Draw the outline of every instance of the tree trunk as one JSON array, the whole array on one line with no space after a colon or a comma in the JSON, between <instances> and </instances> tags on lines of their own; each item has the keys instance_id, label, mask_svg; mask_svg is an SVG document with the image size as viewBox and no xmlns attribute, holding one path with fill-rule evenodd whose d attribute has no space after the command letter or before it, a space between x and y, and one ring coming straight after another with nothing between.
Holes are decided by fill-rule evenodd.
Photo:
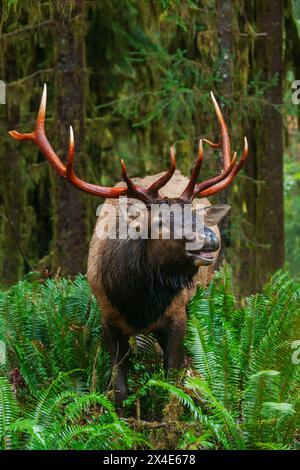
<instances>
[{"instance_id":1,"label":"tree trunk","mask_svg":"<svg viewBox=\"0 0 300 470\"><path fill-rule=\"evenodd\" d=\"M258 186L256 204L256 223L255 238L257 243L255 269L255 289L259 290L272 273L283 266L284 260L284 221L283 198L283 124L280 110L275 108L283 103L283 87L282 83L283 75L283 2L279 0L260 0L257 4L257 31L266 33L266 36L259 36L256 40L256 53L257 69L262 71L261 79L268 83L277 76L276 84L268 89L265 96L267 102L263 109L261 121L257 123L257 153L256 157L257 167L257 180L263 182Z\"/></svg>"},{"instance_id":2,"label":"tree trunk","mask_svg":"<svg viewBox=\"0 0 300 470\"><path fill-rule=\"evenodd\" d=\"M240 123L242 130L240 137L241 144L243 136L247 136L249 152L247 160L244 167L244 171L247 177L239 179L238 185L239 191L234 196L233 206L234 208L234 217L239 217L239 221L235 229L235 236L232 251L231 253L237 292L241 295L249 295L255 291L256 281L256 223L257 209L256 211L257 188L257 156L256 152L257 142L257 138L255 130L256 122L256 118L251 114L246 117L242 117ZM250 36L250 32L254 31L256 24L256 16L255 3L245 2L240 6L240 13L238 17L239 31L243 34L238 36L236 47L236 55L239 59L235 65L235 70L239 77L238 85L238 92L242 95L249 82L254 79L257 72L256 68L256 64L253 60L253 53L256 37ZM242 108L247 105L247 98L242 98L240 106Z\"/></svg>"},{"instance_id":3,"label":"tree trunk","mask_svg":"<svg viewBox=\"0 0 300 470\"><path fill-rule=\"evenodd\" d=\"M0 123L0 133L1 137L0 144L0 236L1 243L0 262L0 284L9 285L18 281L31 267L26 255L27 249L28 234L26 222L27 208L27 199L26 174L24 171L24 158L18 145L12 145L12 140L7 131L17 128L19 123L20 108L20 104L14 101L6 86L6 92L5 103L0 103L1 122ZM0 38L0 75L2 80L7 84L15 79L19 71L19 65L15 51L11 48L7 48L2 38Z\"/></svg>"},{"instance_id":4,"label":"tree trunk","mask_svg":"<svg viewBox=\"0 0 300 470\"><path fill-rule=\"evenodd\" d=\"M69 125L74 127L76 155L75 164L78 172L82 173L82 158L84 135L84 99L85 77L84 65L85 55L85 45L83 14L83 0L76 0L74 8L69 16L62 16L60 11L56 15L56 25L54 33L55 55L55 95L56 109L55 118L60 155L66 155L69 141ZM53 178L54 183L53 218L53 264L52 269L62 268L62 273L74 275L79 272L85 272L86 268L87 243L84 198L82 193L69 185L55 174Z\"/></svg>"},{"instance_id":5,"label":"tree trunk","mask_svg":"<svg viewBox=\"0 0 300 470\"><path fill-rule=\"evenodd\" d=\"M218 33L219 54L220 64L219 74L221 79L218 89L220 96L218 100L220 104L224 118L230 131L229 110L222 100L225 99L232 101L233 87L233 66L234 42L233 31L234 13L232 0L216 0L216 14ZM230 245L230 216L228 216L219 224L222 236L222 245L221 256L218 263L220 263L226 258L226 250ZM227 204L228 202L230 188L222 191L218 196L218 203L223 204ZM222 160L221 165L224 164Z\"/></svg>"},{"instance_id":6,"label":"tree trunk","mask_svg":"<svg viewBox=\"0 0 300 470\"><path fill-rule=\"evenodd\" d=\"M21 236L21 229L23 221L23 215L25 198L24 183L24 179L22 175L22 163L19 153L19 149L12 146L10 141L6 138L3 147L3 152L0 165L1 173L2 200L1 203L1 223L2 227L1 240L2 249L1 258L1 283L8 285L12 284L18 281L23 275L26 262L23 256ZM6 111L6 121L8 129L14 129L18 120L19 111L17 106L12 106L9 115ZM30 267L26 266L27 270Z\"/></svg>"}]
</instances>

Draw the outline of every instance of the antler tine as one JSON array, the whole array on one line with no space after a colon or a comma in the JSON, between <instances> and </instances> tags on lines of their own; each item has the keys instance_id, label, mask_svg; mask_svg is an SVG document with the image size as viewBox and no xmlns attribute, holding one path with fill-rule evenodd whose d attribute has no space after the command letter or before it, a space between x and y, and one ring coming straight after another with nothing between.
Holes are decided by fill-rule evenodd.
<instances>
[{"instance_id":1,"label":"antler tine","mask_svg":"<svg viewBox=\"0 0 300 470\"><path fill-rule=\"evenodd\" d=\"M234 165L233 168L229 174L219 182L218 182L212 186L206 189L202 189L200 193L198 193L200 197L206 197L217 193L228 187L245 163L248 153L248 144L247 139L248 138L244 137L244 148L243 150L241 159L238 164ZM221 175L223 176L226 174L224 173ZM235 155L236 157L236 153L235 151Z\"/></svg>"},{"instance_id":2,"label":"antler tine","mask_svg":"<svg viewBox=\"0 0 300 470\"><path fill-rule=\"evenodd\" d=\"M67 159L66 172L67 178L70 182L74 176L75 176L73 168L74 159L75 151L74 138L74 134L72 126L70 126L70 137L68 155Z\"/></svg>"},{"instance_id":3,"label":"antler tine","mask_svg":"<svg viewBox=\"0 0 300 470\"><path fill-rule=\"evenodd\" d=\"M203 142L201 138L199 142L198 153L198 157L190 178L189 182L185 189L181 195L180 198L188 200L190 200L193 198L195 185L196 185L200 170L202 165L203 159Z\"/></svg>"},{"instance_id":4,"label":"antler tine","mask_svg":"<svg viewBox=\"0 0 300 470\"><path fill-rule=\"evenodd\" d=\"M224 180L232 171L236 163L237 157L236 153L235 151L233 158L229 167L222 173L203 182L196 185L194 192L194 196L198 195L197 194L201 195L203 191L207 189Z\"/></svg>"},{"instance_id":5,"label":"antler tine","mask_svg":"<svg viewBox=\"0 0 300 470\"><path fill-rule=\"evenodd\" d=\"M217 143L213 143L207 139L203 139L210 147L215 148L219 148L222 146L223 153L224 171L222 174L203 183L195 187L201 166L203 158L203 142L204 141L200 140L199 145L199 150L198 159L187 186L183 192L180 197L187 200L192 200L203 186L205 183L205 188L210 187L218 183L226 178L230 173L233 168L230 155L230 142L228 134L227 127L218 104L212 92L211 91L211 96L217 117L219 125L221 132L221 142Z\"/></svg>"},{"instance_id":6,"label":"antler tine","mask_svg":"<svg viewBox=\"0 0 300 470\"><path fill-rule=\"evenodd\" d=\"M226 188L233 180L244 164L248 153L248 145L246 137L245 138L244 148L240 162L236 165L236 153L235 151L232 161L230 155L230 141L226 124L218 104L212 92L211 91L211 96L221 132L221 142L217 143L214 143L206 139L202 139L213 148L218 148L222 147L223 153L223 172L219 175L197 185L194 181L193 174L186 188L180 197L184 199L192 200L197 194L201 197L212 195ZM202 150L202 158L203 156L203 148ZM199 170L196 176L198 177ZM201 143L202 148L202 140Z\"/></svg>"},{"instance_id":7,"label":"antler tine","mask_svg":"<svg viewBox=\"0 0 300 470\"><path fill-rule=\"evenodd\" d=\"M125 163L123 159L121 159L122 176L129 190L134 191L136 187L135 186L131 179L128 176L126 167Z\"/></svg>"},{"instance_id":8,"label":"antler tine","mask_svg":"<svg viewBox=\"0 0 300 470\"><path fill-rule=\"evenodd\" d=\"M77 177L74 171L74 161L75 151L74 138L74 134L72 126L70 126L70 138L66 169L66 178L69 183L83 191L96 196L103 197L111 198L118 197L123 195L127 195L127 188L108 188L95 185L84 181Z\"/></svg>"},{"instance_id":9,"label":"antler tine","mask_svg":"<svg viewBox=\"0 0 300 470\"><path fill-rule=\"evenodd\" d=\"M170 180L173 175L175 171L176 167L175 149L174 146L171 146L170 151L170 163L168 171L162 176L155 181L148 189L147 191L150 195L154 196L158 196L158 191Z\"/></svg>"},{"instance_id":10,"label":"antler tine","mask_svg":"<svg viewBox=\"0 0 300 470\"><path fill-rule=\"evenodd\" d=\"M47 88L46 84L44 84L42 96L38 113L36 123L36 129L44 131L44 126L46 113L47 99Z\"/></svg>"},{"instance_id":11,"label":"antler tine","mask_svg":"<svg viewBox=\"0 0 300 470\"><path fill-rule=\"evenodd\" d=\"M209 140L204 138L203 141L204 142L208 144L211 148L219 149L221 147L222 143L223 142L214 143L210 141Z\"/></svg>"},{"instance_id":12,"label":"antler tine","mask_svg":"<svg viewBox=\"0 0 300 470\"><path fill-rule=\"evenodd\" d=\"M211 92L211 96L217 117L219 125L221 131L223 156L224 170L226 170L230 165L231 160L230 153L230 139L229 139L227 127L222 114L219 106L216 100L212 91ZM211 142L207 142L213 147L214 145L215 144L211 145Z\"/></svg>"},{"instance_id":13,"label":"antler tine","mask_svg":"<svg viewBox=\"0 0 300 470\"><path fill-rule=\"evenodd\" d=\"M17 140L21 141L25 140L33 141L39 148L51 164L60 175L66 178L66 168L60 159L55 153L46 136L44 127L46 110L47 94L47 88L45 83L36 122L35 130L30 133L20 133L14 130L9 132L10 135Z\"/></svg>"},{"instance_id":14,"label":"antler tine","mask_svg":"<svg viewBox=\"0 0 300 470\"><path fill-rule=\"evenodd\" d=\"M46 84L44 84L44 86L42 96L38 113L36 121L35 129L33 132L29 133L19 133L17 130L9 131L9 133L13 138L17 140L24 141L28 140L37 143L37 133L38 133L44 130L44 124L46 109L47 95L47 91Z\"/></svg>"},{"instance_id":15,"label":"antler tine","mask_svg":"<svg viewBox=\"0 0 300 470\"><path fill-rule=\"evenodd\" d=\"M123 159L121 159L122 176L127 185L127 189L126 196L131 197L142 201L147 205L155 201L154 197L149 193L149 189L146 189L142 187L135 185L128 175L125 163Z\"/></svg>"}]
</instances>

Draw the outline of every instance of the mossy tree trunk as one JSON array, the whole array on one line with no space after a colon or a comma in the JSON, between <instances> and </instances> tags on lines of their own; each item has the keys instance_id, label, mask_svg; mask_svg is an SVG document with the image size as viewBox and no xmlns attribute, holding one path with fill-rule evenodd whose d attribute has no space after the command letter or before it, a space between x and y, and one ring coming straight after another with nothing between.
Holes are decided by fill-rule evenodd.
<instances>
[{"instance_id":1,"label":"mossy tree trunk","mask_svg":"<svg viewBox=\"0 0 300 470\"><path fill-rule=\"evenodd\" d=\"M10 145L8 139L5 137L2 147L3 152L1 156L1 162L0 166L1 172L1 186L2 190L1 205L1 239L3 246L1 252L1 283L8 285L17 282L24 273L25 261L23 257L21 235L22 226L23 222L25 194L24 185L24 179L22 175L22 162L18 150ZM18 121L19 112L18 107L14 105L10 109L6 108L6 119L7 127L11 129L15 128Z\"/></svg>"},{"instance_id":2,"label":"mossy tree trunk","mask_svg":"<svg viewBox=\"0 0 300 470\"><path fill-rule=\"evenodd\" d=\"M262 72L261 78L269 83L276 78L276 83L269 88L266 93L266 103L263 108L261 120L256 123L256 179L262 183L257 188L256 209L255 237L257 244L255 262L255 289L259 290L272 273L283 266L284 260L284 221L283 198L283 124L280 106L283 100L283 11L284 5L282 0L262 0L257 3L257 31L264 32L266 36L259 36L256 40L256 68Z\"/></svg>"},{"instance_id":3,"label":"mossy tree trunk","mask_svg":"<svg viewBox=\"0 0 300 470\"><path fill-rule=\"evenodd\" d=\"M241 180L241 191L237 196L237 201L241 208L241 231L242 235L234 247L234 258L237 264L236 275L238 289L241 294L249 294L262 289L263 285L277 269L282 267L284 262L284 228L283 193L283 122L280 107L283 101L283 9L283 1L264 1L260 0L256 2L245 2L245 14L241 15L240 26L242 33L239 51L246 61L240 72L248 74L247 80L248 84L259 80L266 83L264 95L259 98L259 110L242 119L243 123L244 133L247 137L249 146L249 156L245 166L245 172L248 178Z\"/></svg>"},{"instance_id":4,"label":"mossy tree trunk","mask_svg":"<svg viewBox=\"0 0 300 470\"><path fill-rule=\"evenodd\" d=\"M26 2L18 2L19 17L11 7L4 23L1 44L13 44L9 50L2 47L0 53L0 68L6 81L16 82L9 94L21 117L10 113L10 126L29 131L35 119L38 97L43 81L47 79L49 91L47 130L50 140L60 156L66 158L70 123L75 128L76 170L83 179L108 185L120 179L119 156L125 157L132 175L151 173L162 170L168 163L168 144L175 142L178 155L178 167L187 175L193 161L199 136L219 137L211 103L208 98L209 90L215 88L228 124L233 147L241 152L242 136L247 135L249 142L249 157L246 167L247 179L239 175L229 190L230 202L233 206L231 223L222 226L224 255L233 266L242 293L253 292L283 261L282 122L276 107L282 103L282 77L283 5L291 2L218 0L214 2L173 2L164 6L159 2L125 2L126 8L120 2L71 0L52 2L42 0L29 8ZM85 271L88 236L95 222L94 209L99 202L71 187L50 168L34 146L1 139L1 180L8 210L17 230L25 254L34 266L42 268L51 264L53 273L61 265L64 274ZM11 229L2 217L1 230L2 251L1 270L9 283L26 272L26 264L13 239ZM219 172L218 151L209 159L210 149L206 147L201 179ZM212 202L228 202L228 193L224 192L212 198ZM85 96L85 64L89 69L89 96ZM286 36L297 49L298 41L286 25ZM262 92L279 71L278 81L261 96ZM15 192L10 181L14 174L19 187ZM144 92L145 96L134 105L134 97ZM142 125L135 125L153 114L153 118ZM87 105L86 132L84 128L85 101ZM7 133L7 123L3 121L3 136ZM186 27L178 25L181 14ZM177 54L178 50L185 51L181 60ZM232 241L232 249L226 249L227 241ZM291 62L298 58L293 49ZM145 58L139 56L141 51L145 51ZM90 154L84 159L85 148ZM109 101L109 106L98 108ZM125 97L133 98L122 103ZM10 77L5 75L10 67Z\"/></svg>"},{"instance_id":5,"label":"mossy tree trunk","mask_svg":"<svg viewBox=\"0 0 300 470\"><path fill-rule=\"evenodd\" d=\"M220 65L219 74L220 82L218 86L218 90L222 99L232 102L233 90L234 54L234 33L233 28L235 15L233 1L231 0L216 0L216 17L218 33L218 44ZM230 216L228 215L220 224L220 228L222 236L222 249L219 262L226 258L226 250L230 245ZM225 103L219 103L230 133L231 126L229 118L229 110ZM230 188L222 191L218 196L218 202L221 204L227 204L229 199L229 194ZM222 158L221 165L224 163Z\"/></svg>"},{"instance_id":6,"label":"mossy tree trunk","mask_svg":"<svg viewBox=\"0 0 300 470\"><path fill-rule=\"evenodd\" d=\"M239 4L240 12L238 16L239 30L242 34L238 38L236 45L236 66L238 79L237 86L239 95L242 96L239 114L241 116L241 127L243 131L240 137L242 143L242 136L247 136L248 146L248 157L244 169L247 178L238 178L239 191L234 196L234 206L239 222L235 229L235 237L231 253L235 268L234 272L236 281L237 291L243 295L248 295L254 292L256 287L256 256L257 244L255 238L256 234L257 214L256 204L258 183L257 182L257 156L256 149L257 145L256 124L257 117L250 113L243 114L244 109L247 105L247 97L243 95L249 83L253 80L257 72L256 65L254 58L254 52L256 45L256 36L254 35L256 26L256 4L244 1L242 5Z\"/></svg>"},{"instance_id":7,"label":"mossy tree trunk","mask_svg":"<svg viewBox=\"0 0 300 470\"><path fill-rule=\"evenodd\" d=\"M76 0L74 8L69 15L62 16L61 12L56 12L56 21L54 33L55 57L55 117L59 155L66 155L69 142L69 126L72 125L75 133L75 168L78 173L83 174L84 111L85 69L85 44L83 11L84 3L80 0ZM72 187L61 178L54 174L53 179L54 192L53 203L53 219L52 270L62 266L62 273L72 275L86 270L87 243L84 196L80 191Z\"/></svg>"},{"instance_id":8,"label":"mossy tree trunk","mask_svg":"<svg viewBox=\"0 0 300 470\"><path fill-rule=\"evenodd\" d=\"M32 223L31 211L28 205L28 175L24 170L26 157L22 154L20 145L12 145L12 138L7 134L9 130L18 128L21 110L20 99L15 99L8 85L15 80L22 68L21 63L26 68L19 58L19 48L6 43L1 35L0 42L0 79L4 81L6 85L5 103L0 103L0 132L1 136L0 143L0 238L1 242L0 263L0 283L6 285L14 284L27 272L32 268L27 251L28 235L30 231L28 220ZM25 44L23 50L26 54L31 45Z\"/></svg>"}]
</instances>

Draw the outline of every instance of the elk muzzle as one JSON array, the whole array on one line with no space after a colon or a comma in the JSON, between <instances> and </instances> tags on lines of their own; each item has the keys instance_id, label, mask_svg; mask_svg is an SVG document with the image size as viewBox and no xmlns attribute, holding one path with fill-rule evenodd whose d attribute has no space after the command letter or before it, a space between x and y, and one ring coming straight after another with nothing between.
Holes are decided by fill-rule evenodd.
<instances>
[{"instance_id":1,"label":"elk muzzle","mask_svg":"<svg viewBox=\"0 0 300 470\"><path fill-rule=\"evenodd\" d=\"M213 230L205 226L203 232L197 235L193 241L189 240L187 241L188 245L187 246L186 253L196 267L203 265L209 265L213 264L216 258L216 254L220 247L220 241L218 237Z\"/></svg>"}]
</instances>

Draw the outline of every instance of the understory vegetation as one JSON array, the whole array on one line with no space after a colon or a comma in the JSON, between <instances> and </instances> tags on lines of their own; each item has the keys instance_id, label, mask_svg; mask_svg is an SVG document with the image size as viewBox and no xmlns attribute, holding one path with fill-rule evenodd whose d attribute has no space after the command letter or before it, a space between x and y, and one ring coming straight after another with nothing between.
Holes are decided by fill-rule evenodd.
<instances>
[{"instance_id":1,"label":"understory vegetation","mask_svg":"<svg viewBox=\"0 0 300 470\"><path fill-rule=\"evenodd\" d=\"M238 304L234 297L230 269L225 266L207 289L199 288L189 307L188 329L185 342L186 356L183 370L167 378L162 370L161 353L153 336L141 336L131 339L132 361L129 379L129 395L124 418L119 418L115 412L111 390L109 358L102 341L99 309L84 276L78 275L73 281L63 278L40 280L33 274L0 294L0 339L6 344L6 361L2 360L0 379L0 448L5 449L177 449L299 449L300 398L299 394L300 372L299 355L296 348L299 343L300 319L300 283L290 278L286 273L278 272L260 293L247 298Z\"/></svg>"},{"instance_id":2,"label":"understory vegetation","mask_svg":"<svg viewBox=\"0 0 300 470\"><path fill-rule=\"evenodd\" d=\"M63 277L85 272L89 241L96 221L95 214L100 201L77 191L60 180L37 147L31 143L16 143L7 132L13 129L23 132L32 132L44 83L48 90L46 130L49 141L59 157L66 161L68 126L73 125L76 145L76 172L80 178L92 184L112 186L121 179L120 158L125 159L130 177L158 174L168 168L170 146L174 143L178 170L188 177L195 163L199 138L219 142L220 134L210 96L213 91L225 117L233 150L241 157L244 135L249 142L249 155L244 167L232 182L230 190L213 195L211 203L231 204L233 216L221 225L223 239L222 258L232 264L234 277L241 296L260 291L272 274L284 267L299 277L300 256L299 225L300 216L299 147L299 104L293 101L299 97L300 57L300 0L233 1L229 0L81 0L47 1L2 0L0 8L0 88L6 84L6 105L0 104L0 283L6 286L14 284L31 271L62 272ZM204 160L199 177L201 182L220 173L222 166L222 152L204 145Z\"/></svg>"}]
</instances>

